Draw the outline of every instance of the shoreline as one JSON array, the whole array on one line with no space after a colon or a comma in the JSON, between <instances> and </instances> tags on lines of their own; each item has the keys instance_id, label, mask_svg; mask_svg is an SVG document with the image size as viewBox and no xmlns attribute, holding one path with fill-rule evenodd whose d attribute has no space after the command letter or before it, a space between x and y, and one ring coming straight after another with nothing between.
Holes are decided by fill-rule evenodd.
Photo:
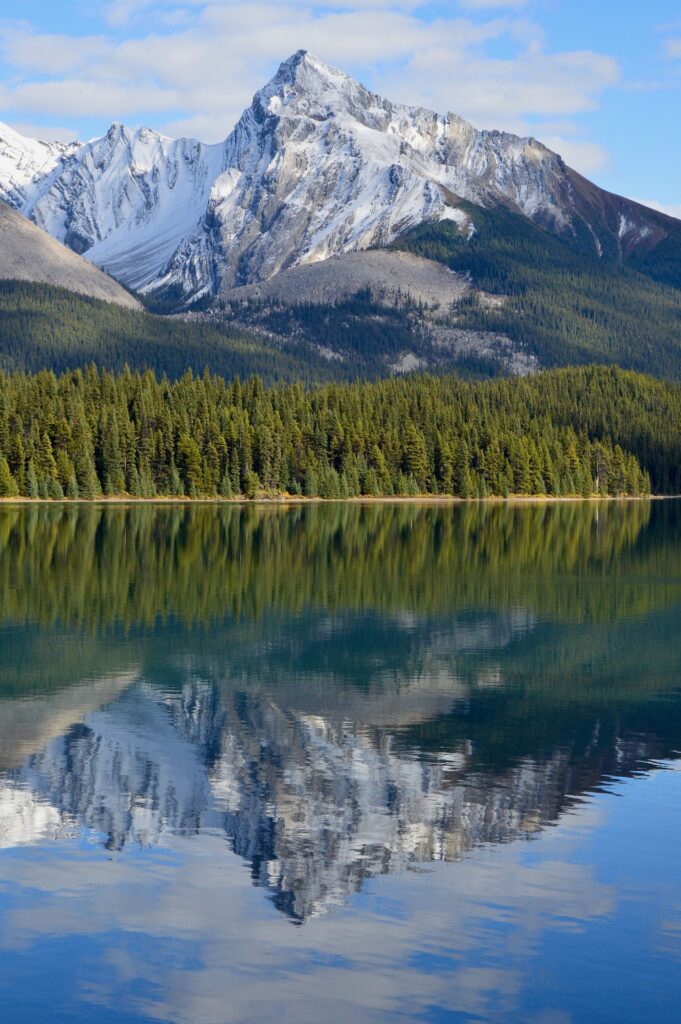
<instances>
[{"instance_id":1,"label":"shoreline","mask_svg":"<svg viewBox=\"0 0 681 1024\"><path fill-rule=\"evenodd\" d=\"M494 504L502 505L633 502L679 500L681 495L630 495L610 496L593 495L589 497L575 495L529 495L489 496L482 498L463 498L452 495L425 495L361 496L329 499L296 495L222 498L218 496L193 498L168 496L136 497L125 495L99 496L95 498L67 498L55 499L20 497L0 497L0 507L44 505L49 506L107 506L150 505L170 506L183 505L209 505L250 506L254 505L291 506L347 504L351 505L400 504L442 505Z\"/></svg>"}]
</instances>

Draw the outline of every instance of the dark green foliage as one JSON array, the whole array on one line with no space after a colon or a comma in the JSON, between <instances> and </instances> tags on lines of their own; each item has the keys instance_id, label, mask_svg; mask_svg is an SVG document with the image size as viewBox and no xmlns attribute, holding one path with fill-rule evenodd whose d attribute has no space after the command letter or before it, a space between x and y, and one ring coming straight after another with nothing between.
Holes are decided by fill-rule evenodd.
<instances>
[{"instance_id":1,"label":"dark green foliage","mask_svg":"<svg viewBox=\"0 0 681 1024\"><path fill-rule=\"evenodd\" d=\"M635 269L657 281L681 289L681 225L679 221L666 218L664 226L668 234L667 238L650 250L642 248L630 256L628 262Z\"/></svg>"},{"instance_id":2,"label":"dark green foliage","mask_svg":"<svg viewBox=\"0 0 681 1024\"><path fill-rule=\"evenodd\" d=\"M3 455L0 459L0 497L14 497L18 495L18 486L14 478L11 473L7 459Z\"/></svg>"},{"instance_id":3,"label":"dark green foliage","mask_svg":"<svg viewBox=\"0 0 681 1024\"><path fill-rule=\"evenodd\" d=\"M436 373L454 373L467 380L507 375L508 371L504 356L456 352L435 343L424 308L405 296L392 306L374 300L369 290L365 289L348 298L332 303L310 303L291 305L251 301L222 305L236 322L254 330L265 330L296 344L302 359L305 351L318 353L320 349L328 355L327 375L339 379L374 379L390 375L406 353L411 354Z\"/></svg>"},{"instance_id":4,"label":"dark green foliage","mask_svg":"<svg viewBox=\"0 0 681 1024\"><path fill-rule=\"evenodd\" d=\"M535 377L470 384L454 378L414 377L373 383L329 384L306 392L300 384L265 389L259 377L229 383L217 376L185 374L177 383L128 370L117 376L93 367L82 373L0 376L0 484L31 497L53 498L127 493L134 496L253 497L283 492L328 498L401 494L454 494L464 498L517 493L536 495L640 494L655 491L681 492L681 387L615 369L587 368L548 372Z\"/></svg>"},{"instance_id":5,"label":"dark green foliage","mask_svg":"<svg viewBox=\"0 0 681 1024\"><path fill-rule=\"evenodd\" d=\"M300 353L295 343L280 346L222 323L193 322L132 311L54 287L18 281L0 281L0 370L35 372L47 368L59 372L96 363L118 373L127 365L140 371L149 367L175 380L189 368L200 374L208 365L212 372L227 376L259 374L269 382L284 380L323 381L338 377L338 366L320 357L314 348L305 345Z\"/></svg>"},{"instance_id":6,"label":"dark green foliage","mask_svg":"<svg viewBox=\"0 0 681 1024\"><path fill-rule=\"evenodd\" d=\"M388 363L393 362L405 351L421 350L426 340L420 327L408 314L415 311L411 303L392 308L375 302L369 291L360 291L355 296L333 304L329 303L271 306L254 303L238 308L237 314L281 336L306 339L342 356L345 363L366 375L386 375Z\"/></svg>"},{"instance_id":7,"label":"dark green foliage","mask_svg":"<svg viewBox=\"0 0 681 1024\"><path fill-rule=\"evenodd\" d=\"M268 383L299 380L307 383L387 376L404 351L412 352L438 371L456 372L467 379L503 374L503 365L491 357L452 356L433 345L418 316L418 309L407 302L396 309L379 306L366 292L338 305L315 305L268 309L255 304L238 307L233 315L240 327L224 319L200 321L135 312L56 288L16 281L0 281L0 369L10 372L52 369L57 373L96 364L118 373L127 365L140 370L150 368L175 380L188 369L199 375L206 368L227 377L257 374ZM155 312L173 312L171 300L152 307ZM320 347L335 354L328 358L320 354Z\"/></svg>"},{"instance_id":8,"label":"dark green foliage","mask_svg":"<svg viewBox=\"0 0 681 1024\"><path fill-rule=\"evenodd\" d=\"M457 326L502 333L535 354L544 366L597 362L616 364L670 378L681 379L681 257L681 234L648 253L641 252L623 265L616 251L597 257L593 238L568 241L554 236L518 214L503 208L488 210L463 203L477 230L470 240L453 222L426 223L404 234L395 246L445 264L451 269L471 275L475 288L503 299L498 303L484 302L473 290L458 308Z\"/></svg>"}]
</instances>

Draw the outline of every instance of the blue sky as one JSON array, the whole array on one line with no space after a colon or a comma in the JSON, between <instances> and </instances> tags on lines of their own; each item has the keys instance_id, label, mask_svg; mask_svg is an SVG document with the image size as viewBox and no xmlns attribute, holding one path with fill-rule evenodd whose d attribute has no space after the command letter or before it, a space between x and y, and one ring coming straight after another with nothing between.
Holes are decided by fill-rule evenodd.
<instances>
[{"instance_id":1,"label":"blue sky","mask_svg":"<svg viewBox=\"0 0 681 1024\"><path fill-rule=\"evenodd\" d=\"M329 0L307 5L283 0L107 0L95 4L88 0L0 0L0 119L29 134L53 138L87 138L103 132L113 120L145 124L172 135L189 134L210 142L224 138L255 90L269 78L281 60L303 46L393 99L457 112L477 125L533 134L564 155L567 161L603 186L635 198L659 203L681 216L681 3L677 0L455 0L421 3L417 0Z\"/></svg>"}]
</instances>

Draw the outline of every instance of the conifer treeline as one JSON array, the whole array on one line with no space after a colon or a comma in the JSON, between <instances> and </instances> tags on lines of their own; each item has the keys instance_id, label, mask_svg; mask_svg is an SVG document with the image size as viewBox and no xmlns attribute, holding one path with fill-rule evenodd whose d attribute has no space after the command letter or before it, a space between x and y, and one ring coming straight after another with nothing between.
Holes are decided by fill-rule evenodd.
<instances>
[{"instance_id":1,"label":"conifer treeline","mask_svg":"<svg viewBox=\"0 0 681 1024\"><path fill-rule=\"evenodd\" d=\"M56 376L52 373L0 375L0 496L95 498L101 495L227 497L283 492L333 498L360 495L454 494L464 498L515 493L541 495L640 494L655 490L674 490L678 481L681 414L681 388L606 367L555 371L528 379L470 383L451 378L419 377L370 383L324 385L308 391L298 384L265 389L259 378L229 382L215 376L194 377L189 373L175 383L125 371L118 376L92 368Z\"/></svg>"}]
</instances>

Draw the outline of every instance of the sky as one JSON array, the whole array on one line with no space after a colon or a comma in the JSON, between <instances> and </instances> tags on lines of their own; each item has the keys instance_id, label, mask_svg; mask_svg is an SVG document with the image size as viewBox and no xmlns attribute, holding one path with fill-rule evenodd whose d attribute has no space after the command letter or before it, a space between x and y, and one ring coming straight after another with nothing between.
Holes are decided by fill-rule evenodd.
<instances>
[{"instance_id":1,"label":"sky","mask_svg":"<svg viewBox=\"0 0 681 1024\"><path fill-rule=\"evenodd\" d=\"M392 100L458 113L478 127L503 129L539 138L599 185L681 215L681 0L435 0L320 0L314 3L265 0L247 3L229 0L0 0L0 119L25 134L52 139L85 139L102 134L115 119L131 126L146 125L171 136L188 135L210 143L224 139L251 98L292 52L304 47Z\"/></svg>"}]
</instances>

